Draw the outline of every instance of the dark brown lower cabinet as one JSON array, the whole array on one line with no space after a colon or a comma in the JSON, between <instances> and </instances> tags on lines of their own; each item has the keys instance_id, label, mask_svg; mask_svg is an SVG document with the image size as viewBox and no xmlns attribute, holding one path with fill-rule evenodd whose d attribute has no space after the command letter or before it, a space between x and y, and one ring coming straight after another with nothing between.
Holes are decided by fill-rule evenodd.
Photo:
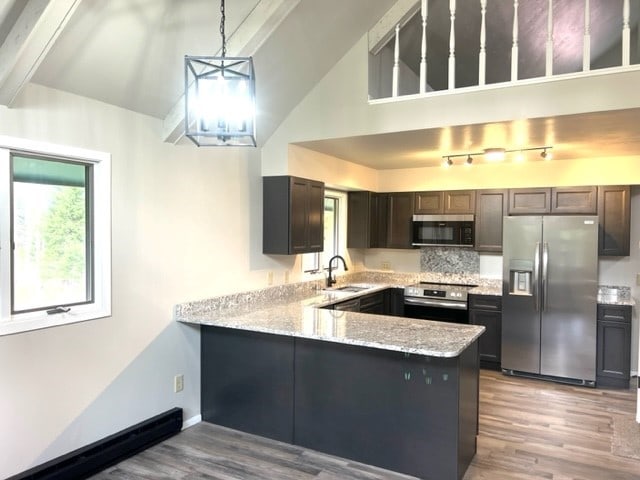
<instances>
[{"instance_id":1,"label":"dark brown lower cabinet","mask_svg":"<svg viewBox=\"0 0 640 480\"><path fill-rule=\"evenodd\" d=\"M627 305L605 305L599 304L597 308L597 357L596 380L597 386L624 388L629 388L630 378L631 334L631 323L632 307Z\"/></svg>"},{"instance_id":2,"label":"dark brown lower cabinet","mask_svg":"<svg viewBox=\"0 0 640 480\"><path fill-rule=\"evenodd\" d=\"M484 326L486 330L479 339L479 344L480 366L484 368L499 370L501 367L501 321L502 317L501 308L502 299L500 296L478 295L469 295L469 323L471 324Z\"/></svg>"},{"instance_id":3,"label":"dark brown lower cabinet","mask_svg":"<svg viewBox=\"0 0 640 480\"><path fill-rule=\"evenodd\" d=\"M247 432L359 461L426 479L461 480L476 451L479 376L477 341L473 343L457 357L449 358L427 356L359 346L202 325L201 330L201 405L203 420Z\"/></svg>"},{"instance_id":4,"label":"dark brown lower cabinet","mask_svg":"<svg viewBox=\"0 0 640 480\"><path fill-rule=\"evenodd\" d=\"M385 295L384 291L367 295L360 298L360 305L359 312L363 313L378 314L386 314Z\"/></svg>"}]
</instances>

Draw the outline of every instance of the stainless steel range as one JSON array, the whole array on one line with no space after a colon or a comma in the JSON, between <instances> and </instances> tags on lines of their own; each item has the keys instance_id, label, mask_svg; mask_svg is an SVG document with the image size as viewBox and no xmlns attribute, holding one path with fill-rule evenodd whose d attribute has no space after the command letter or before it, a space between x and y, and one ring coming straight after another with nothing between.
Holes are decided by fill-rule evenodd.
<instances>
[{"instance_id":1,"label":"stainless steel range","mask_svg":"<svg viewBox=\"0 0 640 480\"><path fill-rule=\"evenodd\" d=\"M404 317L424 319L457 323L468 323L468 312L467 302L468 292L476 285L445 284L421 282L404 288Z\"/></svg>"}]
</instances>

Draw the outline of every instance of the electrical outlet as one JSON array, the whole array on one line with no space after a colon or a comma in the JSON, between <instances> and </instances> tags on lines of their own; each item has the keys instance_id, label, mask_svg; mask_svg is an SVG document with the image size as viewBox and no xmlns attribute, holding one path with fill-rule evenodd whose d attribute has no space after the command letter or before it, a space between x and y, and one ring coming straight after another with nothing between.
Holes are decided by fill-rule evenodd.
<instances>
[{"instance_id":1,"label":"electrical outlet","mask_svg":"<svg viewBox=\"0 0 640 480\"><path fill-rule=\"evenodd\" d=\"M391 270L391 265L389 261L383 261L381 264L381 268L384 270Z\"/></svg>"},{"instance_id":2,"label":"electrical outlet","mask_svg":"<svg viewBox=\"0 0 640 480\"><path fill-rule=\"evenodd\" d=\"M184 388L184 378L183 374L178 374L180 375L175 375L174 380L174 392L179 392L183 390Z\"/></svg>"},{"instance_id":3,"label":"electrical outlet","mask_svg":"<svg viewBox=\"0 0 640 480\"><path fill-rule=\"evenodd\" d=\"M269 286L273 285L273 272L271 271L268 272L267 281Z\"/></svg>"}]
</instances>

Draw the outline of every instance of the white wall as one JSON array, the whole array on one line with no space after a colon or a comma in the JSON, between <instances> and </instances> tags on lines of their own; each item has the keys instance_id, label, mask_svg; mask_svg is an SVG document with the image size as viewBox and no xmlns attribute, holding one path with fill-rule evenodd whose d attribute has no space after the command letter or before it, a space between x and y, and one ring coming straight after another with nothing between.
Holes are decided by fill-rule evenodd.
<instances>
[{"instance_id":1,"label":"white wall","mask_svg":"<svg viewBox=\"0 0 640 480\"><path fill-rule=\"evenodd\" d=\"M111 106L31 84L11 109L0 107L0 134L109 152L112 156L113 317L0 338L0 479L9 476L115 432L172 407L184 407L185 420L200 414L199 363L199 329L175 323L172 318L174 304L226 292L266 286L267 268L282 268L282 262L261 256L261 187L259 151L248 149L198 149L192 145L175 146L161 142L161 121ZM173 376L184 373L185 391L173 394Z\"/></svg>"}]
</instances>

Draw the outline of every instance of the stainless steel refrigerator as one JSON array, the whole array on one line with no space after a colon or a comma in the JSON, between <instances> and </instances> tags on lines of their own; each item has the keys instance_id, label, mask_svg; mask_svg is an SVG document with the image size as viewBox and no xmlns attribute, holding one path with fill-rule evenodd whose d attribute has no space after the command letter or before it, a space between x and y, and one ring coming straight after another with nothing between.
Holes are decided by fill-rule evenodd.
<instances>
[{"instance_id":1,"label":"stainless steel refrigerator","mask_svg":"<svg viewBox=\"0 0 640 480\"><path fill-rule=\"evenodd\" d=\"M591 385L595 385L596 355L596 344L598 240L598 216L512 216L504 218L503 241L503 307L502 330L502 368L505 373L543 376L552 380Z\"/></svg>"}]
</instances>

